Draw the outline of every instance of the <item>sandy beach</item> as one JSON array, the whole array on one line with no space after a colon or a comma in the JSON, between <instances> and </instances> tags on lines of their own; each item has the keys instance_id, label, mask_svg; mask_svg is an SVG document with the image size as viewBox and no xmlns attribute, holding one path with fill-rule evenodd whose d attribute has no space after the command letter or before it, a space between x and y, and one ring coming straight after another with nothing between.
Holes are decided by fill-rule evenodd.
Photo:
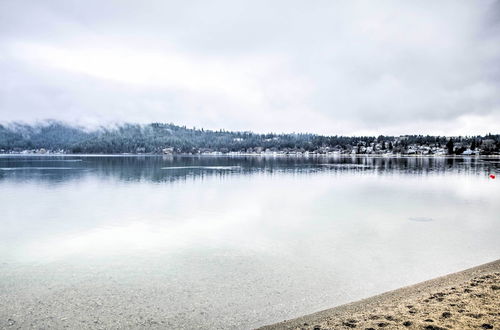
<instances>
[{"instance_id":1,"label":"sandy beach","mask_svg":"<svg viewBox=\"0 0 500 330\"><path fill-rule=\"evenodd\" d=\"M355 328L368 330L377 329L426 329L430 330L449 329L500 329L500 260L483 265L378 295L373 297L291 320L263 327L262 330L283 329L351 329Z\"/></svg>"}]
</instances>

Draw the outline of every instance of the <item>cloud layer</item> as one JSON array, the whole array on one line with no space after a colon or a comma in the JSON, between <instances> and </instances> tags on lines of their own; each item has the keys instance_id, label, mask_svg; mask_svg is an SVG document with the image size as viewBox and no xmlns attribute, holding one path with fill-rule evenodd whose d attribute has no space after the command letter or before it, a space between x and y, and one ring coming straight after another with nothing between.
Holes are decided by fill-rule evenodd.
<instances>
[{"instance_id":1,"label":"cloud layer","mask_svg":"<svg viewBox=\"0 0 500 330\"><path fill-rule=\"evenodd\" d=\"M481 134L498 131L500 116L500 1L448 1L199 1L172 2L160 1L48 1L0 1L0 121L24 120L29 122L49 118L89 125L126 121L139 122L161 121L207 128L282 132L305 131L326 134Z\"/></svg>"}]
</instances>

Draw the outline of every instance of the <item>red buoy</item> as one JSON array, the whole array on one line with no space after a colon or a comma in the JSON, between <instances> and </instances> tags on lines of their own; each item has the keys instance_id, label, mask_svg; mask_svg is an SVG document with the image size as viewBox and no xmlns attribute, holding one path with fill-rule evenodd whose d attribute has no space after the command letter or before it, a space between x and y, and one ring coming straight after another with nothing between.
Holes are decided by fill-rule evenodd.
<instances>
[{"instance_id":1,"label":"red buoy","mask_svg":"<svg viewBox=\"0 0 500 330\"><path fill-rule=\"evenodd\" d=\"M492 179L495 179L497 177L493 174L491 174L488 176Z\"/></svg>"}]
</instances>

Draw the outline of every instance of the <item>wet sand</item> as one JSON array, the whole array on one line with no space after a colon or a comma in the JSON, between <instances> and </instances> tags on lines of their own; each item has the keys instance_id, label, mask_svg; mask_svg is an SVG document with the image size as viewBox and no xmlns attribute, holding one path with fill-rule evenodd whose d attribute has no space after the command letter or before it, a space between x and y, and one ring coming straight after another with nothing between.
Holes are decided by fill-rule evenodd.
<instances>
[{"instance_id":1,"label":"wet sand","mask_svg":"<svg viewBox=\"0 0 500 330\"><path fill-rule=\"evenodd\" d=\"M449 329L500 329L500 259L493 262L452 274L389 292L366 299L302 317L267 326L260 328L265 330L278 329L351 329L355 328L368 330L379 329L426 329L430 330Z\"/></svg>"}]
</instances>

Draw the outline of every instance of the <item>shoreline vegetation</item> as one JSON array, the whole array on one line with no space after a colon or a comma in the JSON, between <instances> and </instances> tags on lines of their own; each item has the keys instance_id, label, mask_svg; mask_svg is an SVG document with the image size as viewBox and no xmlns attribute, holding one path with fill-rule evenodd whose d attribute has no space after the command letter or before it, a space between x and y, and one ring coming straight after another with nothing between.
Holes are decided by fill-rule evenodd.
<instances>
[{"instance_id":1,"label":"shoreline vegetation","mask_svg":"<svg viewBox=\"0 0 500 330\"><path fill-rule=\"evenodd\" d=\"M333 329L420 329L433 330L456 329L496 329L500 324L500 259L495 261L462 271L384 293L365 299L294 319L262 327L260 330L295 329L310 329L314 330Z\"/></svg>"},{"instance_id":2,"label":"shoreline vegetation","mask_svg":"<svg viewBox=\"0 0 500 330\"><path fill-rule=\"evenodd\" d=\"M342 155L431 156L457 156L500 155L500 134L489 134L482 136L453 136L455 137L420 135L385 136L327 136L303 133L279 134L272 133L260 134L249 132L234 132L222 130L214 131L160 123L142 124L124 124L107 128L102 127L91 130L56 121L51 120L31 125L19 123L0 124L0 153L7 154L83 154L198 155L241 155L245 156L262 155L308 156L313 155L325 155L329 156Z\"/></svg>"}]
</instances>

